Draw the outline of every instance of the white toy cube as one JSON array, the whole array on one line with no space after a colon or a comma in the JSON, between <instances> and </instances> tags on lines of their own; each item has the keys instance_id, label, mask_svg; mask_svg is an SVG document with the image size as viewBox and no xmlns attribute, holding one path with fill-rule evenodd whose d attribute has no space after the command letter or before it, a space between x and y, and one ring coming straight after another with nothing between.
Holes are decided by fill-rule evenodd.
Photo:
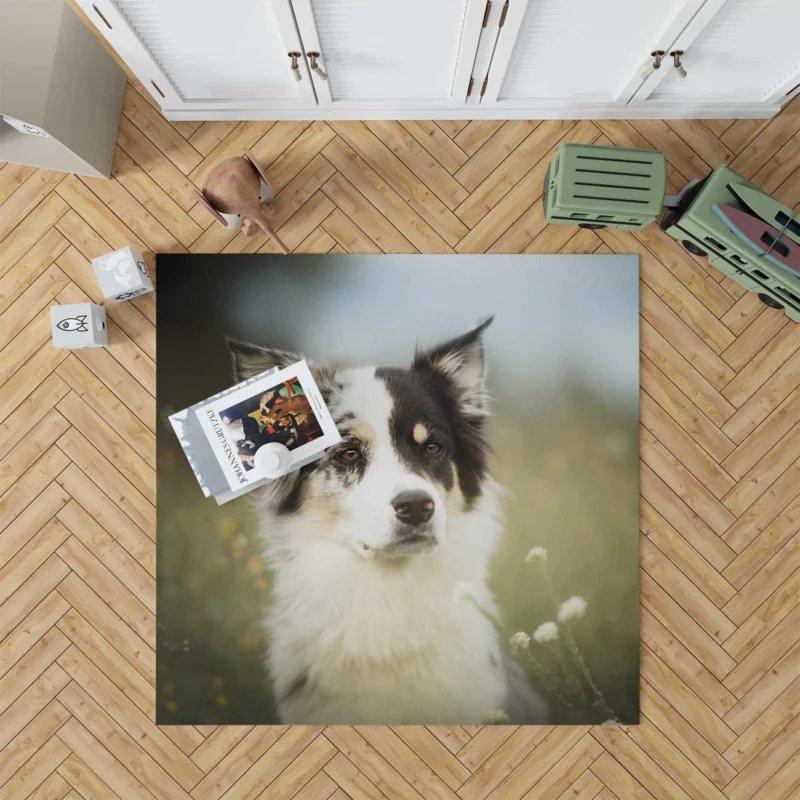
<instances>
[{"instance_id":1,"label":"white toy cube","mask_svg":"<svg viewBox=\"0 0 800 800\"><path fill-rule=\"evenodd\" d=\"M154 290L154 287L144 259L140 253L128 246L119 250L91 259L104 298L121 302Z\"/></svg>"},{"instance_id":2,"label":"white toy cube","mask_svg":"<svg viewBox=\"0 0 800 800\"><path fill-rule=\"evenodd\" d=\"M73 349L107 346L108 338L105 308L91 303L87 302L75 304L50 306L51 324L53 339L53 345L58 348Z\"/></svg>"}]
</instances>

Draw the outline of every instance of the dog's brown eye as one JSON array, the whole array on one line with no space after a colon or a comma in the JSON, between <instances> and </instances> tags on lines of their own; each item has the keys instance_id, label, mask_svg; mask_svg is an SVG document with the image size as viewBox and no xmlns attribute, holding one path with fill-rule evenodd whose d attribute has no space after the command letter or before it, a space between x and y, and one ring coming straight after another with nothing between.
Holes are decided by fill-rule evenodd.
<instances>
[{"instance_id":1,"label":"dog's brown eye","mask_svg":"<svg viewBox=\"0 0 800 800\"><path fill-rule=\"evenodd\" d=\"M435 442L428 442L425 447L426 452L430 455L439 455L442 451L442 446Z\"/></svg>"},{"instance_id":2,"label":"dog's brown eye","mask_svg":"<svg viewBox=\"0 0 800 800\"><path fill-rule=\"evenodd\" d=\"M350 463L356 462L361 458L361 454L359 450L355 448L351 448L346 450L339 454L339 458L344 461Z\"/></svg>"}]
</instances>

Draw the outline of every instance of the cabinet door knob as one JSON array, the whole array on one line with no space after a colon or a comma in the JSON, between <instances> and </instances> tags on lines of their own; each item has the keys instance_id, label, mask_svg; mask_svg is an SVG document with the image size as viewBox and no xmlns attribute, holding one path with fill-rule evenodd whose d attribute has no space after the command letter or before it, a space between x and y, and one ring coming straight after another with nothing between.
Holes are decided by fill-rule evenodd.
<instances>
[{"instance_id":1,"label":"cabinet door knob","mask_svg":"<svg viewBox=\"0 0 800 800\"><path fill-rule=\"evenodd\" d=\"M643 81L650 77L654 72L660 68L662 60L665 55L665 51L655 50L649 55L654 59L652 64L647 69L640 74Z\"/></svg>"},{"instance_id":2,"label":"cabinet door knob","mask_svg":"<svg viewBox=\"0 0 800 800\"><path fill-rule=\"evenodd\" d=\"M678 78L683 79L687 77L687 71L683 66L681 62L681 57L685 52L682 50L674 50L668 54L673 57L674 64L677 74Z\"/></svg>"},{"instance_id":3,"label":"cabinet door knob","mask_svg":"<svg viewBox=\"0 0 800 800\"><path fill-rule=\"evenodd\" d=\"M291 60L291 68L293 76L295 81L302 81L302 76L299 65L298 60L302 55L300 52L292 51L287 54Z\"/></svg>"},{"instance_id":4,"label":"cabinet door knob","mask_svg":"<svg viewBox=\"0 0 800 800\"><path fill-rule=\"evenodd\" d=\"M328 77L327 73L317 64L317 59L322 56L319 52L311 51L306 54L310 61L310 68L313 73L317 74L320 79L327 82Z\"/></svg>"}]
</instances>

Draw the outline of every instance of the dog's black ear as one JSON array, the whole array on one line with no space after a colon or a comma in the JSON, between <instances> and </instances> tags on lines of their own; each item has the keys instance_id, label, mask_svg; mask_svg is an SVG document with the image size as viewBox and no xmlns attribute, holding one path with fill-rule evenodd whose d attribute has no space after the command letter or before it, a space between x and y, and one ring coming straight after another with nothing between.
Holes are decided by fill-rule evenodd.
<instances>
[{"instance_id":1,"label":"dog's black ear","mask_svg":"<svg viewBox=\"0 0 800 800\"><path fill-rule=\"evenodd\" d=\"M279 349L262 347L230 337L226 337L226 344L232 356L234 378L238 383L275 367L281 369L303 359L301 355L292 352Z\"/></svg>"},{"instance_id":2,"label":"dog's black ear","mask_svg":"<svg viewBox=\"0 0 800 800\"><path fill-rule=\"evenodd\" d=\"M486 413L487 402L486 389L486 367L484 353L483 334L495 317L491 316L482 320L466 333L426 350L417 350L412 368L418 371L429 371L438 373L446 377L456 388L463 411L481 414Z\"/></svg>"},{"instance_id":3,"label":"dog's black ear","mask_svg":"<svg viewBox=\"0 0 800 800\"><path fill-rule=\"evenodd\" d=\"M232 337L226 337L225 342L232 356L234 380L240 382L273 368L282 369L305 358L304 356L295 352L274 348L266 348L239 340ZM341 389L337 376L337 368L335 364L319 364L311 362L306 359L310 370L326 403L331 403Z\"/></svg>"}]
</instances>

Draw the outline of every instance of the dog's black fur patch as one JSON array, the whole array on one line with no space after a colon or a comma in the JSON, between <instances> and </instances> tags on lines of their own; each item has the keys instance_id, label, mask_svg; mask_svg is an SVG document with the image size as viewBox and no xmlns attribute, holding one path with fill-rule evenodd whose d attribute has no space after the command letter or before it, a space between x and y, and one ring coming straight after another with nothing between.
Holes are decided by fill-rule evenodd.
<instances>
[{"instance_id":1,"label":"dog's black fur patch","mask_svg":"<svg viewBox=\"0 0 800 800\"><path fill-rule=\"evenodd\" d=\"M399 457L409 469L419 474L427 474L449 491L453 485L453 465L458 477L459 485L469 508L480 495L482 483L487 473L488 448L484 439L484 417L464 413L456 388L445 375L428 370L380 368L376 370L376 377L384 381L393 400L393 408L390 426L394 447ZM430 432L427 442L421 444L414 441L413 430L419 422ZM425 445L433 441L445 449L438 455L426 454Z\"/></svg>"},{"instance_id":2,"label":"dog's black fur patch","mask_svg":"<svg viewBox=\"0 0 800 800\"><path fill-rule=\"evenodd\" d=\"M291 481L291 488L279 497L280 499L275 509L276 515L285 515L294 513L300 509L305 482L310 474L319 467L319 462L314 462L305 465L298 470L278 479L278 481Z\"/></svg>"},{"instance_id":3,"label":"dog's black fur patch","mask_svg":"<svg viewBox=\"0 0 800 800\"><path fill-rule=\"evenodd\" d=\"M411 369L378 368L375 376L384 381L394 402L390 425L395 448L399 456L410 469L421 474L426 473L449 490L452 486L452 466L456 471L460 488L469 508L480 495L482 484L487 474L489 448L485 438L485 416L482 412L484 360L482 333L491 323L491 317L468 332L428 350L418 350ZM415 442L413 430L417 423L423 424L430 435L426 443ZM445 448L443 453L433 456L426 454L425 445L433 441Z\"/></svg>"}]
</instances>

